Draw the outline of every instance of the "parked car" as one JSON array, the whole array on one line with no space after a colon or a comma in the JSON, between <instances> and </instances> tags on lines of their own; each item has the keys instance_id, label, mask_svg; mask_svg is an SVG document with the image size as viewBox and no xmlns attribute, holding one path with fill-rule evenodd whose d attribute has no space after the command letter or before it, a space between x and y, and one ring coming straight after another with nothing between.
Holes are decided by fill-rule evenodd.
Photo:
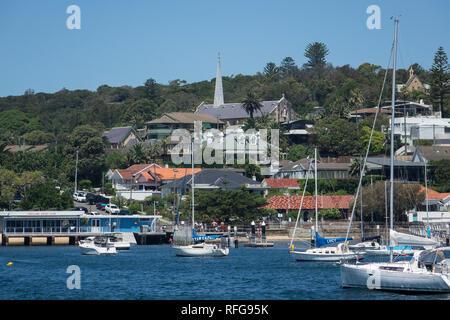
<instances>
[{"instance_id":1,"label":"parked car","mask_svg":"<svg viewBox=\"0 0 450 320\"><path fill-rule=\"evenodd\" d=\"M88 214L88 209L84 207L76 207L68 209L70 211L82 211L86 214Z\"/></svg>"},{"instance_id":2,"label":"parked car","mask_svg":"<svg viewBox=\"0 0 450 320\"><path fill-rule=\"evenodd\" d=\"M92 205L96 203L96 201L97 195L96 195L92 193L87 193L86 195L86 199L89 204Z\"/></svg>"},{"instance_id":3,"label":"parked car","mask_svg":"<svg viewBox=\"0 0 450 320\"><path fill-rule=\"evenodd\" d=\"M116 205L112 204L108 204L105 206L105 210L107 213L114 214L119 214L120 210Z\"/></svg>"},{"instance_id":4,"label":"parked car","mask_svg":"<svg viewBox=\"0 0 450 320\"><path fill-rule=\"evenodd\" d=\"M84 211L85 215L86 214L90 211L85 207L76 207L77 210Z\"/></svg>"},{"instance_id":5,"label":"parked car","mask_svg":"<svg viewBox=\"0 0 450 320\"><path fill-rule=\"evenodd\" d=\"M96 200L98 202L102 203L106 203L106 204L110 203L110 199L101 195L97 195Z\"/></svg>"},{"instance_id":6,"label":"parked car","mask_svg":"<svg viewBox=\"0 0 450 320\"><path fill-rule=\"evenodd\" d=\"M125 209L121 209L119 213L119 215L132 215L131 211Z\"/></svg>"},{"instance_id":7,"label":"parked car","mask_svg":"<svg viewBox=\"0 0 450 320\"><path fill-rule=\"evenodd\" d=\"M100 210L104 211L105 210L105 206L108 204L105 203L97 203L96 206L97 209Z\"/></svg>"},{"instance_id":8,"label":"parked car","mask_svg":"<svg viewBox=\"0 0 450 320\"><path fill-rule=\"evenodd\" d=\"M86 194L84 192L78 191L73 194L73 196L74 200L78 202L86 202Z\"/></svg>"},{"instance_id":9,"label":"parked car","mask_svg":"<svg viewBox=\"0 0 450 320\"><path fill-rule=\"evenodd\" d=\"M89 193L86 195L87 201L91 205L99 203L104 203L106 204L110 202L109 198L104 197L100 195L96 195L91 193Z\"/></svg>"}]
</instances>

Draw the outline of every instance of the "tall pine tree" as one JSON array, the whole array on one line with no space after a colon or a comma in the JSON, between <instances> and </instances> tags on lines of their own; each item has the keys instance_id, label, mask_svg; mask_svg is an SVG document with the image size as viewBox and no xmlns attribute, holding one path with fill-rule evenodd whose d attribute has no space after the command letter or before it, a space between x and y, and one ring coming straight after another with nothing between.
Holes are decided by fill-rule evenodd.
<instances>
[{"instance_id":1,"label":"tall pine tree","mask_svg":"<svg viewBox=\"0 0 450 320\"><path fill-rule=\"evenodd\" d=\"M443 117L448 117L450 113L449 106L450 80L450 67L448 63L448 57L441 45L435 54L434 58L434 62L431 68L431 99L433 104L439 108L442 113Z\"/></svg>"},{"instance_id":2,"label":"tall pine tree","mask_svg":"<svg viewBox=\"0 0 450 320\"><path fill-rule=\"evenodd\" d=\"M329 53L329 51L327 47L324 43L319 42L315 42L307 45L304 55L308 60L308 62L304 65L311 68L318 67L324 67L326 64L326 58L325 58Z\"/></svg>"}]
</instances>

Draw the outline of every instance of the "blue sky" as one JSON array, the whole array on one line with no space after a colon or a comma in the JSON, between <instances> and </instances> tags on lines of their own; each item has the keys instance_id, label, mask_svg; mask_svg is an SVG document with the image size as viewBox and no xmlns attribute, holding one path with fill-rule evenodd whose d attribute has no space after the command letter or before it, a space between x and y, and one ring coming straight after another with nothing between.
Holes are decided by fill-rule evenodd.
<instances>
[{"instance_id":1,"label":"blue sky","mask_svg":"<svg viewBox=\"0 0 450 320\"><path fill-rule=\"evenodd\" d=\"M411 1L397 0L378 1L374 0L319 1L287 0L120 0L48 0L30 1L17 0L0 2L0 96L21 95L28 87L38 92L55 92L63 88L96 90L98 86L105 84L112 86L128 85L135 86L142 85L150 76L163 85L174 79L183 79L190 83L215 78L217 52L222 56L222 75L253 74L262 70L267 62L279 63L285 56L291 56L300 67L306 60L303 55L306 44L316 41L324 42L331 51L326 60L336 66L349 65L356 67L365 62L386 66L393 37L393 23L389 17L400 14L398 68L406 68L416 61L426 68L431 66L436 49L442 45L450 56L450 1L444 0ZM70 30L66 27L67 7L74 4L81 8L81 30ZM366 26L367 15L366 10L369 5L378 5L381 10L381 30L369 30Z\"/></svg>"}]
</instances>

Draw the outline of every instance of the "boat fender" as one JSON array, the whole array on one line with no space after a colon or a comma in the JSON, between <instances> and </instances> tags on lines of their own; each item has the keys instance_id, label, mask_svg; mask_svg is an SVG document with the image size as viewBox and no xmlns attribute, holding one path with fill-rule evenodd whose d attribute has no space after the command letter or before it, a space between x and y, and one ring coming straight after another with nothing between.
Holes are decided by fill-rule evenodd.
<instances>
[{"instance_id":1,"label":"boat fender","mask_svg":"<svg viewBox=\"0 0 450 320\"><path fill-rule=\"evenodd\" d=\"M6 265L8 266L12 266L13 264L14 263L10 262Z\"/></svg>"}]
</instances>

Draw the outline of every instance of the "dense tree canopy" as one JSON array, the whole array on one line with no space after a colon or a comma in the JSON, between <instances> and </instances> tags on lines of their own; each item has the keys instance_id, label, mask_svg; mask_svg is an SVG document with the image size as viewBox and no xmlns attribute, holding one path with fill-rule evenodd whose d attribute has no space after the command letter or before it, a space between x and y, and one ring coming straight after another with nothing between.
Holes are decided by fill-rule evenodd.
<instances>
[{"instance_id":1,"label":"dense tree canopy","mask_svg":"<svg viewBox=\"0 0 450 320\"><path fill-rule=\"evenodd\" d=\"M385 185L384 181L378 181L371 185L363 186L363 211L365 220L378 221L384 221L387 213L389 217L389 183L387 183L387 200L385 196ZM422 202L425 198L424 192L420 192L420 185L412 183L396 183L394 185L394 221L406 221L407 217L406 212L413 209ZM359 197L355 209L357 214L360 215L360 210ZM386 214L386 208L385 201L387 201L388 211Z\"/></svg>"},{"instance_id":2,"label":"dense tree canopy","mask_svg":"<svg viewBox=\"0 0 450 320\"><path fill-rule=\"evenodd\" d=\"M227 190L199 191L195 191L195 216L197 221L201 221L208 222L216 220L217 221L247 223L260 216L265 211L261 208L267 204L265 199L254 194L244 189L235 191ZM190 203L190 196L188 196L184 209L184 217L190 216L191 214L189 203Z\"/></svg>"},{"instance_id":3,"label":"dense tree canopy","mask_svg":"<svg viewBox=\"0 0 450 320\"><path fill-rule=\"evenodd\" d=\"M128 86L112 87L105 84L98 87L96 91L63 89L55 93L35 92L31 87L21 96L0 97L0 168L19 174L26 172L39 171L45 179L57 182L61 186L73 186L75 174L75 156L79 152L78 179L90 179L95 187L100 185L103 172L110 168L124 168L131 164L157 160L166 146L164 142L144 147L137 146L127 152L110 154L101 138L102 133L112 127L130 125L137 129L142 128L146 122L161 116L164 112L193 112L201 102L213 103L215 78L193 83L178 78L163 85L149 76L139 87ZM314 42L305 47L304 55L308 59L305 65L297 66L293 57L286 57L278 64L271 62L261 66L262 71L252 75L237 74L222 77L225 102L253 101L247 104L249 114L253 115L258 108L254 101L278 100L284 94L298 115L299 119L312 119L317 121L310 131L313 135L304 147L289 144L286 134L280 133L280 151L293 160L307 155L315 145L322 156L359 155L366 146L373 118L369 118L357 124L349 120L349 112L360 108L376 106L386 70L381 66L366 62L355 68L349 65L335 66L325 60L330 51L324 43ZM445 116L449 113L449 71L447 55L441 46L436 53L432 68L428 70L415 63L411 66L422 82L431 84L431 92L403 92L403 98L414 99L424 99L425 103L432 103L435 110L440 106ZM380 118L377 124L370 154L382 153L389 148L390 141L384 137L387 120ZM5 144L25 144L49 144L49 150L38 152L4 152ZM261 117L246 122L246 128L281 128L267 118ZM244 164L247 175L262 178L259 167L251 164ZM398 83L405 83L409 78L408 69L397 69ZM382 96L382 101L390 99L390 76ZM440 179L441 173L447 174L444 166L436 166L436 179ZM0 198L11 196L11 191L4 186ZM258 98L248 100L248 92L253 92ZM4 181L8 181L8 174L4 172Z\"/></svg>"}]
</instances>

